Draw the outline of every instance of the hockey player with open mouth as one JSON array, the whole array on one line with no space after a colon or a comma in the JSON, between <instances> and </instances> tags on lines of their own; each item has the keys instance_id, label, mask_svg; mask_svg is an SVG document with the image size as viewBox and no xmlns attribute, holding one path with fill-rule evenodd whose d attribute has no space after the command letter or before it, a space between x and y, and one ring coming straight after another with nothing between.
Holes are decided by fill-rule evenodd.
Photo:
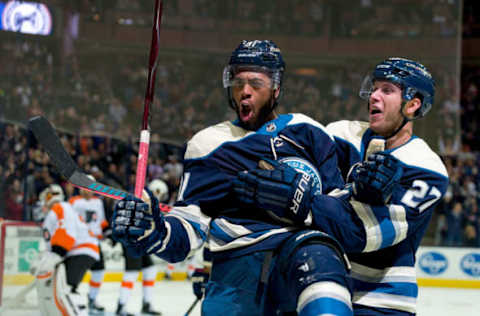
<instances>
[{"instance_id":1,"label":"hockey player with open mouth","mask_svg":"<svg viewBox=\"0 0 480 316\"><path fill-rule=\"evenodd\" d=\"M277 175L289 168L284 165L276 165L271 172L259 169L240 175L238 181L240 199L247 203L253 203L266 213L291 220L302 226L324 231L335 237L345 249L352 264L353 298L354 315L414 315L416 311L416 300L418 293L415 271L415 253L425 232L435 207L445 193L448 185L448 176L444 165L439 157L430 148L425 141L413 134L413 120L423 117L432 107L435 89L433 78L428 70L420 63L402 58L388 58L377 65L371 74L365 77L359 95L368 101L369 122L341 121L329 124L327 128L335 137L339 163L343 175L354 179L354 186L333 196L309 194L316 184L310 183L305 186L304 202L293 212L283 200L297 189L295 181L286 181ZM384 181L389 164L397 164L399 173L389 181ZM364 171L367 166L383 164L376 174ZM369 144L381 143L374 148L380 152L371 154ZM345 203L345 196L349 197L353 191L354 196ZM249 191L240 189L247 186L253 189ZM360 188L363 193L355 195Z\"/></svg>"},{"instance_id":2,"label":"hockey player with open mouth","mask_svg":"<svg viewBox=\"0 0 480 316\"><path fill-rule=\"evenodd\" d=\"M155 197L149 192L140 199L129 196L118 203L113 216L113 234L134 255L154 254L170 262L182 261L207 242L212 255L212 267L202 306L202 315L276 315L283 313L297 313L301 315L352 315L351 284L348 273L349 264L342 248L334 238L320 231L298 226L289 219L272 222L272 213L267 214L259 207L239 202L232 190L232 184L238 173L256 168L262 159L288 165L302 173L297 186L298 192L289 200L293 208L303 212L302 190L307 182L313 184L311 195L325 194L344 186L338 166L335 143L321 124L302 114L277 114L276 109L281 96L285 64L279 48L272 41L243 41L233 52L223 74L223 82L230 106L237 112L237 120L220 123L198 132L187 144L184 160L184 171L177 202L166 216L161 214ZM296 178L296 171L281 175ZM371 166L373 172L378 166ZM247 191L254 188L244 187Z\"/></svg>"}]
</instances>

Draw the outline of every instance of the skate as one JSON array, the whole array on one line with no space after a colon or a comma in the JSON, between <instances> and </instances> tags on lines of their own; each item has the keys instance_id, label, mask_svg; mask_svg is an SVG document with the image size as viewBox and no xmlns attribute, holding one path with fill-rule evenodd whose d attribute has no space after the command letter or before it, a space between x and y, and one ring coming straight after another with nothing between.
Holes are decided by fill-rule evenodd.
<instances>
[{"instance_id":1,"label":"skate","mask_svg":"<svg viewBox=\"0 0 480 316\"><path fill-rule=\"evenodd\" d=\"M104 315L104 312L105 310L103 306L98 305L94 299L88 298L88 306L89 314L92 315Z\"/></svg>"},{"instance_id":2,"label":"skate","mask_svg":"<svg viewBox=\"0 0 480 316\"><path fill-rule=\"evenodd\" d=\"M150 303L144 302L143 301L142 309L141 311L142 315L162 315L161 312L159 312L152 310Z\"/></svg>"},{"instance_id":3,"label":"skate","mask_svg":"<svg viewBox=\"0 0 480 316\"><path fill-rule=\"evenodd\" d=\"M124 306L124 304L120 304L120 302L117 307L116 314L114 315L121 316L135 316L134 314L130 313L127 312Z\"/></svg>"}]
</instances>

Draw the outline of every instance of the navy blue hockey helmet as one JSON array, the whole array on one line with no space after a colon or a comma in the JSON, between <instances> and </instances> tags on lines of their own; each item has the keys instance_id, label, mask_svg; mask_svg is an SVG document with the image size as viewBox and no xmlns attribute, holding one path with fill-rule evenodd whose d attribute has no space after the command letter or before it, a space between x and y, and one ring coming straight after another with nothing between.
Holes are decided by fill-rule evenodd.
<instances>
[{"instance_id":1,"label":"navy blue hockey helmet","mask_svg":"<svg viewBox=\"0 0 480 316\"><path fill-rule=\"evenodd\" d=\"M223 84L225 89L231 87L233 78L240 70L251 69L251 71L256 71L263 72L269 75L272 80L272 89L281 88L282 78L285 68L285 64L280 50L274 42L269 40L243 40L239 45L232 53L228 64L225 68L223 74Z\"/></svg>"},{"instance_id":2,"label":"navy blue hockey helmet","mask_svg":"<svg viewBox=\"0 0 480 316\"><path fill-rule=\"evenodd\" d=\"M415 114L415 118L423 117L431 108L434 101L435 87L435 83L431 74L425 66L415 61L403 58L391 57L378 64L372 74L365 79L360 90L360 97L368 100L371 93L374 80L387 80L400 86L402 90L402 98L406 101L410 101L415 97L421 95L422 104Z\"/></svg>"}]
</instances>

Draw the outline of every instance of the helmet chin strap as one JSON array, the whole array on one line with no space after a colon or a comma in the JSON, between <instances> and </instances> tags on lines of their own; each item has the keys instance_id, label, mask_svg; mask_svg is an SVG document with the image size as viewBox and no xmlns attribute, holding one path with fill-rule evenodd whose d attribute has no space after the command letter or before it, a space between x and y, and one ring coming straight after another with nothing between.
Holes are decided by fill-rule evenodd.
<instances>
[{"instance_id":1,"label":"helmet chin strap","mask_svg":"<svg viewBox=\"0 0 480 316\"><path fill-rule=\"evenodd\" d=\"M385 137L385 140L389 141L388 140L393 137L409 122L414 120L416 118L411 119L405 116L403 112L403 110L407 102L402 100L402 104L401 106L400 113L403 119L402 122L399 127L394 130L391 134Z\"/></svg>"}]
</instances>

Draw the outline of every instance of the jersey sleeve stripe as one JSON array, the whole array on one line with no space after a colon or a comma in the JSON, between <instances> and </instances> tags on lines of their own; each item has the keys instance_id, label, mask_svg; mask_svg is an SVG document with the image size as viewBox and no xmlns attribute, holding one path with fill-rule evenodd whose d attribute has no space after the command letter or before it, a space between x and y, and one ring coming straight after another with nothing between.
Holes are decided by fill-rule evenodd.
<instances>
[{"instance_id":1,"label":"jersey sleeve stripe","mask_svg":"<svg viewBox=\"0 0 480 316\"><path fill-rule=\"evenodd\" d=\"M400 266L402 267L391 267L383 269L377 269L362 265L355 262L351 262L351 276L355 279L365 282L376 283L403 282L412 283L416 283L416 273L414 267Z\"/></svg>"},{"instance_id":2,"label":"jersey sleeve stripe","mask_svg":"<svg viewBox=\"0 0 480 316\"><path fill-rule=\"evenodd\" d=\"M370 292L355 292L353 299L353 303L362 305L378 307L381 308L396 309L412 313L416 312L416 297L406 297L398 295L392 294L374 292L368 291Z\"/></svg>"},{"instance_id":3,"label":"jersey sleeve stripe","mask_svg":"<svg viewBox=\"0 0 480 316\"><path fill-rule=\"evenodd\" d=\"M390 205L389 208L390 215L395 229L396 234L395 238L392 243L392 245L396 244L406 239L409 226L408 227L408 222L406 216L406 211L404 207L399 205Z\"/></svg>"},{"instance_id":4,"label":"jersey sleeve stripe","mask_svg":"<svg viewBox=\"0 0 480 316\"><path fill-rule=\"evenodd\" d=\"M409 226L406 216L406 211L404 207L400 205L376 206L372 206L356 201L352 201L351 204L357 215L361 220L364 226L366 234L366 244L364 250L361 252L370 252L397 244L406 238Z\"/></svg>"},{"instance_id":5,"label":"jersey sleeve stripe","mask_svg":"<svg viewBox=\"0 0 480 316\"><path fill-rule=\"evenodd\" d=\"M380 231L380 227L378 222L370 207L368 205L355 201L350 201L351 204L355 212L362 222L364 226L366 235L366 241L365 246L362 252L370 252L379 249L382 242L382 235Z\"/></svg>"}]
</instances>

